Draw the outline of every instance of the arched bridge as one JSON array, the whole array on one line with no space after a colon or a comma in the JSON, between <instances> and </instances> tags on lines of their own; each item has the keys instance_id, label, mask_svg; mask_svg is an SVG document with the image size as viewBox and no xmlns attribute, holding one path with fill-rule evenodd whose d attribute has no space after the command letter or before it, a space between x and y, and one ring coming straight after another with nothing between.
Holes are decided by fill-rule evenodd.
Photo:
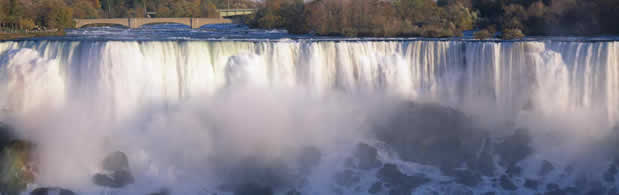
<instances>
[{"instance_id":1,"label":"arched bridge","mask_svg":"<svg viewBox=\"0 0 619 195\"><path fill-rule=\"evenodd\" d=\"M74 19L76 29L87 25L96 24L111 24L122 25L131 28L138 28L146 24L169 23L175 23L184 24L193 28L199 28L204 25L211 24L216 24L233 23L233 19L217 18L109 18L105 19Z\"/></svg>"},{"instance_id":2,"label":"arched bridge","mask_svg":"<svg viewBox=\"0 0 619 195\"><path fill-rule=\"evenodd\" d=\"M168 23L178 23L187 25L193 28L198 28L204 25L210 24L214 24L233 23L235 20L224 18L222 17L232 17L236 16L249 15L255 13L257 9L218 9L219 14L221 18L118 18L96 19L74 19L75 25L76 28L80 28L86 25L95 24L113 24L122 25L131 28L138 28L145 24Z\"/></svg>"}]
</instances>

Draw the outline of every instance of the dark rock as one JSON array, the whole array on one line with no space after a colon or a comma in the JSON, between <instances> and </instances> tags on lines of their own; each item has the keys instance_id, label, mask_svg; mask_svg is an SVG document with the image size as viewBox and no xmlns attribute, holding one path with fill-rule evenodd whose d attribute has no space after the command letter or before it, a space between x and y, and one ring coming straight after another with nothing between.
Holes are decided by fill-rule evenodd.
<instances>
[{"instance_id":1,"label":"dark rock","mask_svg":"<svg viewBox=\"0 0 619 195\"><path fill-rule=\"evenodd\" d=\"M301 170L303 173L308 174L311 170L313 168L319 164L321 159L321 153L319 149L315 147L307 147L302 150L298 159Z\"/></svg>"},{"instance_id":2,"label":"dark rock","mask_svg":"<svg viewBox=\"0 0 619 195\"><path fill-rule=\"evenodd\" d=\"M169 190L170 189L164 188L162 189L161 190L157 192L150 193L147 195L169 195L171 194Z\"/></svg>"},{"instance_id":3,"label":"dark rock","mask_svg":"<svg viewBox=\"0 0 619 195\"><path fill-rule=\"evenodd\" d=\"M551 184L547 184L546 187L547 191L556 191L560 189L559 185L558 184L550 183Z\"/></svg>"},{"instance_id":4,"label":"dark rock","mask_svg":"<svg viewBox=\"0 0 619 195\"><path fill-rule=\"evenodd\" d=\"M450 173L448 174L455 177L455 182L461 184L472 187L477 186L481 181L481 175L477 173L467 170L455 170L447 172Z\"/></svg>"},{"instance_id":5,"label":"dark rock","mask_svg":"<svg viewBox=\"0 0 619 195\"><path fill-rule=\"evenodd\" d=\"M366 170L380 167L382 164L378 159L378 154L377 149L371 146L364 143L362 143L357 146L356 155L359 161L358 162L358 168Z\"/></svg>"},{"instance_id":6,"label":"dark rock","mask_svg":"<svg viewBox=\"0 0 619 195\"><path fill-rule=\"evenodd\" d=\"M285 194L288 195L301 195L302 193L294 189L289 191Z\"/></svg>"},{"instance_id":7,"label":"dark rock","mask_svg":"<svg viewBox=\"0 0 619 195\"><path fill-rule=\"evenodd\" d=\"M607 191L603 188L599 188L597 189L593 189L586 193L586 195L600 195L605 194L605 191Z\"/></svg>"},{"instance_id":8,"label":"dark rock","mask_svg":"<svg viewBox=\"0 0 619 195\"><path fill-rule=\"evenodd\" d=\"M513 177L520 176L521 172L522 172L522 168L521 167L516 165L512 165L507 168L506 173L509 177Z\"/></svg>"},{"instance_id":9,"label":"dark rock","mask_svg":"<svg viewBox=\"0 0 619 195\"><path fill-rule=\"evenodd\" d=\"M614 164L611 164L607 171L604 174L604 180L609 183L614 183L616 179L615 178L618 172L617 165L613 163Z\"/></svg>"},{"instance_id":10,"label":"dark rock","mask_svg":"<svg viewBox=\"0 0 619 195\"><path fill-rule=\"evenodd\" d=\"M517 190L517 186L510 180L508 176L504 175L502 175L500 180L500 184L503 189L511 191Z\"/></svg>"},{"instance_id":11,"label":"dark rock","mask_svg":"<svg viewBox=\"0 0 619 195\"><path fill-rule=\"evenodd\" d=\"M341 191L343 190L339 188L334 188L331 190L335 193L333 194L341 195L345 192Z\"/></svg>"},{"instance_id":12,"label":"dark rock","mask_svg":"<svg viewBox=\"0 0 619 195\"><path fill-rule=\"evenodd\" d=\"M406 193L410 194L411 190L426 183L430 181L429 179L421 175L409 176L404 174L400 172L396 165L392 164L386 164L378 171L377 176L381 181L389 185L391 189L389 193L391 194L394 193L396 194L401 193Z\"/></svg>"},{"instance_id":13,"label":"dark rock","mask_svg":"<svg viewBox=\"0 0 619 195\"><path fill-rule=\"evenodd\" d=\"M380 193L378 192L382 191L383 185L381 182L377 182L373 184L368 190L369 193L373 194Z\"/></svg>"},{"instance_id":14,"label":"dark rock","mask_svg":"<svg viewBox=\"0 0 619 195\"><path fill-rule=\"evenodd\" d=\"M33 153L35 149L35 145L27 141L21 140L12 140L2 148L2 151L0 165L0 176L3 178L0 182L0 194L18 194L26 189L27 185L34 182L36 163L33 159Z\"/></svg>"},{"instance_id":15,"label":"dark rock","mask_svg":"<svg viewBox=\"0 0 619 195\"><path fill-rule=\"evenodd\" d=\"M391 189L388 194L391 195L410 195L412 192L412 188L394 188L396 189Z\"/></svg>"},{"instance_id":16,"label":"dark rock","mask_svg":"<svg viewBox=\"0 0 619 195\"><path fill-rule=\"evenodd\" d=\"M546 176L546 175L554 170L554 166L549 162L545 160L544 160L542 164L541 171L540 169L539 175L542 176Z\"/></svg>"},{"instance_id":17,"label":"dark rock","mask_svg":"<svg viewBox=\"0 0 619 195\"><path fill-rule=\"evenodd\" d=\"M483 195L496 195L496 192L485 192L487 193L483 193Z\"/></svg>"},{"instance_id":18,"label":"dark rock","mask_svg":"<svg viewBox=\"0 0 619 195\"><path fill-rule=\"evenodd\" d=\"M350 187L355 184L357 184L360 180L360 176L356 173L351 170L346 170L342 172L340 172L335 174L335 183L341 186Z\"/></svg>"},{"instance_id":19,"label":"dark rock","mask_svg":"<svg viewBox=\"0 0 619 195\"><path fill-rule=\"evenodd\" d=\"M608 192L608 195L619 195L619 192L616 187L611 188Z\"/></svg>"},{"instance_id":20,"label":"dark rock","mask_svg":"<svg viewBox=\"0 0 619 195\"><path fill-rule=\"evenodd\" d=\"M245 184L236 188L234 192L234 195L273 195L274 193L271 187L258 185L256 184Z\"/></svg>"},{"instance_id":21,"label":"dark rock","mask_svg":"<svg viewBox=\"0 0 619 195\"><path fill-rule=\"evenodd\" d=\"M527 129L519 129L514 132L514 134L504 139L504 141L496 146L496 153L500 156L501 162L505 167L510 167L515 166L516 163L524 159L534 151L530 145L531 139Z\"/></svg>"},{"instance_id":22,"label":"dark rock","mask_svg":"<svg viewBox=\"0 0 619 195\"><path fill-rule=\"evenodd\" d=\"M53 187L44 187L42 188L38 188L34 190L29 194L32 195L75 195L77 194L71 191L66 189L65 189Z\"/></svg>"},{"instance_id":23,"label":"dark rock","mask_svg":"<svg viewBox=\"0 0 619 195\"><path fill-rule=\"evenodd\" d=\"M535 180L531 179L526 179L524 185L524 187L534 190L538 190L537 189L539 185L539 182Z\"/></svg>"},{"instance_id":24,"label":"dark rock","mask_svg":"<svg viewBox=\"0 0 619 195\"><path fill-rule=\"evenodd\" d=\"M4 149L5 147L9 146L10 142L15 138L14 132L15 132L13 128L8 125L5 124L0 122L0 151Z\"/></svg>"},{"instance_id":25,"label":"dark rock","mask_svg":"<svg viewBox=\"0 0 619 195\"><path fill-rule=\"evenodd\" d=\"M470 169L479 173L484 176L493 176L495 172L495 166L493 158L492 150L492 146L490 138L486 138L483 150L480 153L479 157L477 158L472 159L468 162L467 163Z\"/></svg>"},{"instance_id":26,"label":"dark rock","mask_svg":"<svg viewBox=\"0 0 619 195\"><path fill-rule=\"evenodd\" d=\"M120 188L124 187L129 184L132 184L134 181L133 177L129 172L123 171L117 171L110 174L96 174L93 178L93 182L98 185L107 187L116 188Z\"/></svg>"},{"instance_id":27,"label":"dark rock","mask_svg":"<svg viewBox=\"0 0 619 195\"><path fill-rule=\"evenodd\" d=\"M601 182L597 181L596 181L594 182L593 182L588 185L589 187L589 189L585 192L587 192L586 195L595 195L606 194L606 190L604 186L603 186Z\"/></svg>"},{"instance_id":28,"label":"dark rock","mask_svg":"<svg viewBox=\"0 0 619 195\"><path fill-rule=\"evenodd\" d=\"M223 178L222 180L223 186L233 191L239 188L242 188L248 184L267 187L275 190L280 189L288 189L302 184L304 180L302 175L300 175L286 164L283 160L265 160L258 157L249 157L234 163L227 163L221 168L217 170L219 175Z\"/></svg>"},{"instance_id":29,"label":"dark rock","mask_svg":"<svg viewBox=\"0 0 619 195\"><path fill-rule=\"evenodd\" d=\"M482 144L487 136L482 134L474 129L472 120L463 113L456 110L438 105L409 103L399 107L393 115L387 116L388 120L378 124L374 131L381 142L387 143L386 147L395 151L402 160L437 166L443 170L448 170L457 168L464 162L468 162L475 158Z\"/></svg>"},{"instance_id":30,"label":"dark rock","mask_svg":"<svg viewBox=\"0 0 619 195\"><path fill-rule=\"evenodd\" d=\"M98 185L108 187L117 188L121 188L133 183L134 179L130 171L128 158L125 153L117 151L105 157L102 164L102 168L108 173L102 173L96 174L93 178L93 182Z\"/></svg>"},{"instance_id":31,"label":"dark rock","mask_svg":"<svg viewBox=\"0 0 619 195\"><path fill-rule=\"evenodd\" d=\"M102 166L104 170L113 172L118 171L129 171L129 163L128 158L125 153L119 151L109 154L103 161L103 162Z\"/></svg>"}]
</instances>

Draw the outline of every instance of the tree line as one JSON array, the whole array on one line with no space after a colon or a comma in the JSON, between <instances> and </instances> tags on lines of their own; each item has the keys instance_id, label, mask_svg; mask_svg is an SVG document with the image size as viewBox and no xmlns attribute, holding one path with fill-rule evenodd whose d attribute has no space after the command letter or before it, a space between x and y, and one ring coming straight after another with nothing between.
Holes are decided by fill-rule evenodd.
<instances>
[{"instance_id":1,"label":"tree line","mask_svg":"<svg viewBox=\"0 0 619 195\"><path fill-rule=\"evenodd\" d=\"M319 35L360 36L373 36L384 37L398 36L447 37L462 36L464 31L476 29L475 37L483 39L497 35L505 39L519 38L528 35L536 36L541 35L619 35L619 0L459 0L315 0L308 2L301 0L266 0L264 4L256 14L245 19L253 27L271 29L286 29L291 33L313 33Z\"/></svg>"},{"instance_id":2,"label":"tree line","mask_svg":"<svg viewBox=\"0 0 619 195\"><path fill-rule=\"evenodd\" d=\"M87 19L100 18L146 17L148 12L156 12L151 17L219 17L217 7L227 8L228 6L236 8L248 8L256 6L254 2L250 0L139 0L0 0L0 31L13 30L56 29L61 29L73 27L73 18L83 18Z\"/></svg>"}]
</instances>

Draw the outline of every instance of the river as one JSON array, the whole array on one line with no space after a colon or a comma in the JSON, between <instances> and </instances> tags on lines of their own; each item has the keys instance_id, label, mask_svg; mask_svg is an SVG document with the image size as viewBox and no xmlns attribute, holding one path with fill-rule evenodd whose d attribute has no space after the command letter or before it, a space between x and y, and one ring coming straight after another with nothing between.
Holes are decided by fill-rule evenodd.
<instances>
[{"instance_id":1,"label":"river","mask_svg":"<svg viewBox=\"0 0 619 195\"><path fill-rule=\"evenodd\" d=\"M0 42L0 120L16 127L18 137L37 144L37 169L35 178L28 190L46 186L66 188L80 194L147 194L155 192L178 194L460 194L532 194L537 193L610 194L618 192L616 179L619 109L619 42L616 38L540 37L516 41L453 39L315 37L307 35L289 35L282 31L262 31L235 25L214 25L196 29L166 24L137 29L99 27L70 30L65 37L41 38ZM106 155L115 151L126 153L134 181L121 187L98 186L92 177L106 170L99 165Z\"/></svg>"}]
</instances>

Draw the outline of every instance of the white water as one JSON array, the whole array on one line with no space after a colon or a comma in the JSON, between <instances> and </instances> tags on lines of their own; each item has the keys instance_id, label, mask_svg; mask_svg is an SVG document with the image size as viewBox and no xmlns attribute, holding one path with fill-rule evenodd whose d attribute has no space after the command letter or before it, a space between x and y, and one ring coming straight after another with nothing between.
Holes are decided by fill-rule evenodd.
<instances>
[{"instance_id":1,"label":"white water","mask_svg":"<svg viewBox=\"0 0 619 195\"><path fill-rule=\"evenodd\" d=\"M491 105L507 117L517 114L528 101L532 101L535 110L544 113L551 113L591 111L613 124L619 117L619 49L616 42L462 42L458 41L330 42L197 42L69 42L38 41L34 42L5 42L0 44L2 56L2 95L0 101L1 107L20 112L30 112L40 104L53 105L62 105L75 96L89 95L102 99L102 106L111 116L121 118L143 105L155 102L176 103L181 100L202 95L212 95L230 84L246 82L263 87L274 88L288 88L307 87L319 95L334 89L354 93L364 91L380 91L412 99L427 99L451 105L459 105L476 100L485 105Z\"/></svg>"},{"instance_id":2,"label":"white water","mask_svg":"<svg viewBox=\"0 0 619 195\"><path fill-rule=\"evenodd\" d=\"M42 133L38 129L24 135L40 140L61 140L45 144L50 152L64 150L73 162L67 163L60 159L48 157L50 168L42 170L41 184L71 186L84 189L83 184L75 184L77 180L87 180L101 156L91 153L103 150L97 144L107 136L121 135L120 147L137 157L138 187L158 184L195 185L184 182L189 177L207 181L210 169L197 169L217 150L212 147L234 147L239 155L255 145L270 145L268 151L292 147L297 143L312 144L341 143L340 138L358 134L358 131L334 133L335 129L363 129L365 124L352 122L368 117L366 113L383 111L373 98L361 97L367 94L380 94L403 99L438 103L458 108L492 125L513 121L557 128L575 126L571 135L604 136L603 131L619 122L619 42L477 42L455 41L266 41L251 42L237 41L224 42L210 41L167 42L159 41L134 42L52 41L0 42L0 106L4 111L3 118L16 118L24 123L31 123L35 119L36 125L21 125L35 129L48 125L60 133ZM219 139L196 130L209 125L205 120L221 121L231 129L229 143L213 144L204 138ZM175 154L189 148L203 148L201 155ZM157 114L161 108L168 114L141 115L151 109ZM254 141L241 137L255 132L257 137ZM227 93L240 88L252 88L241 93ZM293 135L302 135L309 140L289 139ZM45 113L65 113L55 117L41 116ZM170 140L176 140L167 147L157 145ZM66 180L53 181L64 172ZM86 170L80 173L69 174L71 169ZM303 119L308 129L297 127ZM170 162L170 153L175 157L180 162ZM294 133L279 130L297 128ZM549 154L560 149L548 147ZM135 124L136 119L149 122ZM197 186L187 188L193 193ZM117 130L106 129L123 125ZM133 132L118 132L132 128ZM195 171L201 174L190 174L186 171ZM350 99L359 95L359 100ZM140 134L148 130L146 136Z\"/></svg>"}]
</instances>

